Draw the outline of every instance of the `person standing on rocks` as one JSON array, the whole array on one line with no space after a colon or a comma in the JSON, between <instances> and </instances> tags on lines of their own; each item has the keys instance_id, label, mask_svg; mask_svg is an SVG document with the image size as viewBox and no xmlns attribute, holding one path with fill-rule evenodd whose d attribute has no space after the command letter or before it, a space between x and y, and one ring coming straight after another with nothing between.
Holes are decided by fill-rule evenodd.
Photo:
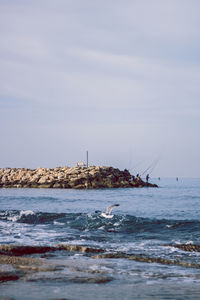
<instances>
[{"instance_id":1,"label":"person standing on rocks","mask_svg":"<svg viewBox=\"0 0 200 300\"><path fill-rule=\"evenodd\" d=\"M148 184L149 177L150 177L148 173L146 176L146 181Z\"/></svg>"},{"instance_id":2,"label":"person standing on rocks","mask_svg":"<svg viewBox=\"0 0 200 300\"><path fill-rule=\"evenodd\" d=\"M138 182L142 181L141 180L139 173L136 175L136 181Z\"/></svg>"}]
</instances>

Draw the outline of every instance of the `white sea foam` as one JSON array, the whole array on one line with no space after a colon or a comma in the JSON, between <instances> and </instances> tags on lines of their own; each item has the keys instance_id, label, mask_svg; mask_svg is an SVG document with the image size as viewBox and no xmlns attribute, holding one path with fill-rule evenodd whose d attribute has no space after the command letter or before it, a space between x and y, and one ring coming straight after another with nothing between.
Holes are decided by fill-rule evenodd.
<instances>
[{"instance_id":1,"label":"white sea foam","mask_svg":"<svg viewBox=\"0 0 200 300\"><path fill-rule=\"evenodd\" d=\"M120 224L121 223L117 222L112 225L114 226L119 226Z\"/></svg>"},{"instance_id":2,"label":"white sea foam","mask_svg":"<svg viewBox=\"0 0 200 300\"><path fill-rule=\"evenodd\" d=\"M65 223L60 222L56 221L52 222L55 224L53 225L65 225Z\"/></svg>"},{"instance_id":3,"label":"white sea foam","mask_svg":"<svg viewBox=\"0 0 200 300\"><path fill-rule=\"evenodd\" d=\"M24 210L20 211L20 216L26 215L24 216L30 215L34 215L35 213L31 210Z\"/></svg>"},{"instance_id":4,"label":"white sea foam","mask_svg":"<svg viewBox=\"0 0 200 300\"><path fill-rule=\"evenodd\" d=\"M105 228L105 226L102 226L97 229L99 230L104 230Z\"/></svg>"},{"instance_id":5,"label":"white sea foam","mask_svg":"<svg viewBox=\"0 0 200 300\"><path fill-rule=\"evenodd\" d=\"M35 214L33 211L29 210L21 210L19 215L11 216L7 217L7 220L12 222L16 222L23 216L33 215Z\"/></svg>"},{"instance_id":6,"label":"white sea foam","mask_svg":"<svg viewBox=\"0 0 200 300\"><path fill-rule=\"evenodd\" d=\"M170 228L174 225L166 225L167 228Z\"/></svg>"},{"instance_id":7,"label":"white sea foam","mask_svg":"<svg viewBox=\"0 0 200 300\"><path fill-rule=\"evenodd\" d=\"M193 241L188 241L186 242L184 243L186 244L193 244Z\"/></svg>"},{"instance_id":8,"label":"white sea foam","mask_svg":"<svg viewBox=\"0 0 200 300\"><path fill-rule=\"evenodd\" d=\"M16 216L12 216L7 218L7 220L12 222L16 222L20 219L20 215Z\"/></svg>"}]
</instances>

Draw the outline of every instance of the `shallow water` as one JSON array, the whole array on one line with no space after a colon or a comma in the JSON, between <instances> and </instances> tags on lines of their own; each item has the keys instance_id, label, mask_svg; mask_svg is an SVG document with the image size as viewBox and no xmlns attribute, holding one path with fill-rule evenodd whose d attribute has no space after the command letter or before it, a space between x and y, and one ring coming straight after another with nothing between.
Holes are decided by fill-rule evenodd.
<instances>
[{"instance_id":1,"label":"shallow water","mask_svg":"<svg viewBox=\"0 0 200 300\"><path fill-rule=\"evenodd\" d=\"M87 190L35 189L0 189L0 243L10 243L28 245L53 245L62 243L104 248L106 252L120 252L142 256L166 259L174 261L186 262L190 264L200 264L200 253L183 251L174 247L163 245L170 244L191 243L200 244L200 179L161 179L160 181L152 180L160 186L159 188ZM65 265L63 270L41 277L41 273L27 281L6 282L0 285L0 294L18 299L26 299L28 290L30 299L54 299L58 298L81 299L132 299L134 297L140 299L196 299L200 292L200 268L188 268L176 265L167 265L134 261L123 258L117 259L94 259L89 255L78 253L67 254L61 251L49 259ZM105 211L106 207L116 203L121 205L113 210L114 217L110 219L103 218L100 213L95 213L96 210ZM99 277L108 279L99 283Z\"/></svg>"}]
</instances>

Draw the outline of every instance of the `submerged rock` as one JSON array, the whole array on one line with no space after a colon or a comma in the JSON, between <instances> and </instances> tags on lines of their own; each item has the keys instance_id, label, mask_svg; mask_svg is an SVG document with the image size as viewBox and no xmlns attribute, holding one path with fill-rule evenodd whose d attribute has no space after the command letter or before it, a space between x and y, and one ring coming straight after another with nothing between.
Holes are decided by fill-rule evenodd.
<instances>
[{"instance_id":1,"label":"submerged rock","mask_svg":"<svg viewBox=\"0 0 200 300\"><path fill-rule=\"evenodd\" d=\"M5 255L0 255L0 282L18 280L22 278L28 273L38 271L43 262L39 260L31 258L27 258L17 257Z\"/></svg>"},{"instance_id":2,"label":"submerged rock","mask_svg":"<svg viewBox=\"0 0 200 300\"><path fill-rule=\"evenodd\" d=\"M63 266L54 264L55 263L51 263L47 260L42 259L38 258L26 257L20 257L5 255L0 255L0 280L1 282L6 281L23 279L26 280L27 275L29 276L34 273L40 273L48 272L46 273L53 272L63 270ZM13 268L8 268L8 266L10 266ZM6 265L6 269L4 269L5 267Z\"/></svg>"},{"instance_id":3,"label":"submerged rock","mask_svg":"<svg viewBox=\"0 0 200 300\"><path fill-rule=\"evenodd\" d=\"M195 268L200 269L200 264L190 263L182 261L176 260L164 259L160 257L150 257L143 255L137 255L121 253L102 253L104 254L100 254L93 256L92 257L92 258L97 259L105 259L109 258L114 259L127 259L136 261L140 262L149 263L157 263L167 265L174 265L192 268Z\"/></svg>"},{"instance_id":4,"label":"submerged rock","mask_svg":"<svg viewBox=\"0 0 200 300\"><path fill-rule=\"evenodd\" d=\"M107 283L113 280L113 278L109 276L100 276L90 277L86 277L80 276L82 277L75 277L70 279L69 281L73 282L74 283L82 283L86 284L85 283L89 284L93 283L98 284Z\"/></svg>"}]
</instances>

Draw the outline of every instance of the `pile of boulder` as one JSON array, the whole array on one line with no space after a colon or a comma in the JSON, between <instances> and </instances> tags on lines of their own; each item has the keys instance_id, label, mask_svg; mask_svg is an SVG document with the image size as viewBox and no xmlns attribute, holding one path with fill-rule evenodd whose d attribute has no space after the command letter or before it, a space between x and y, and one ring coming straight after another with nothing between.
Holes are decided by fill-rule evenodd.
<instances>
[{"instance_id":1,"label":"pile of boulder","mask_svg":"<svg viewBox=\"0 0 200 300\"><path fill-rule=\"evenodd\" d=\"M91 166L87 167L81 166L69 167L65 166L63 167L57 167L53 169L45 168L30 169L22 168L4 168L0 169L0 188L63 188L86 189L109 188L116 188L139 187L157 187L157 185L146 182L143 181L140 177L136 177L130 174L128 170L122 171L116 168L103 166Z\"/></svg>"}]
</instances>

